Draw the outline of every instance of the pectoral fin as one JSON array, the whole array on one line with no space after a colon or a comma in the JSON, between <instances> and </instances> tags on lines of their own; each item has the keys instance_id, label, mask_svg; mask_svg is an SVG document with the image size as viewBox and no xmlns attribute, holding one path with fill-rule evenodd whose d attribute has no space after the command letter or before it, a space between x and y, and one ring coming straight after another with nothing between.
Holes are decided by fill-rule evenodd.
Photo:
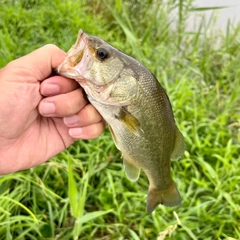
<instances>
[{"instance_id":1,"label":"pectoral fin","mask_svg":"<svg viewBox=\"0 0 240 240\"><path fill-rule=\"evenodd\" d=\"M121 109L117 115L115 117L125 125L131 132L137 136L141 136L139 135L144 132L137 118L134 116L129 112L128 112L126 108L121 108Z\"/></svg>"},{"instance_id":2,"label":"pectoral fin","mask_svg":"<svg viewBox=\"0 0 240 240\"><path fill-rule=\"evenodd\" d=\"M176 160L181 157L184 153L185 147L184 139L182 134L177 127L175 135L175 143L173 151L171 155L171 160Z\"/></svg>"},{"instance_id":3,"label":"pectoral fin","mask_svg":"<svg viewBox=\"0 0 240 240\"><path fill-rule=\"evenodd\" d=\"M125 159L123 161L125 171L127 176L130 181L134 182L138 180L140 173L140 168L137 167Z\"/></svg>"}]
</instances>

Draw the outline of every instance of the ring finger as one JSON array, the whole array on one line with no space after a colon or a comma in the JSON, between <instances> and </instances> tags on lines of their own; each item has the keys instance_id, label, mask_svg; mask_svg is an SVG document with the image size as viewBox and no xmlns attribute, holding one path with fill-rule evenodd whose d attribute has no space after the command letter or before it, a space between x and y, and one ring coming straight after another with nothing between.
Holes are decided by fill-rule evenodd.
<instances>
[{"instance_id":1,"label":"ring finger","mask_svg":"<svg viewBox=\"0 0 240 240\"><path fill-rule=\"evenodd\" d=\"M98 112L91 104L88 104L82 108L80 112L74 115L68 117L64 117L64 122L67 127L71 128L78 127L82 127L94 124L95 123L97 123L103 120L101 115Z\"/></svg>"}]
</instances>

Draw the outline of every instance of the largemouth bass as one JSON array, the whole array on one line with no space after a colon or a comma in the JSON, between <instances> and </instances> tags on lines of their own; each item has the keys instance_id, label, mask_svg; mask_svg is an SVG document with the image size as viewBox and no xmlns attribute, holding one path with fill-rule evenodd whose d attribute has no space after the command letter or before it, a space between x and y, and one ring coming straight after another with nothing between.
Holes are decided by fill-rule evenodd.
<instances>
[{"instance_id":1,"label":"largemouth bass","mask_svg":"<svg viewBox=\"0 0 240 240\"><path fill-rule=\"evenodd\" d=\"M147 210L150 214L159 203L170 207L180 204L181 198L174 181L172 180L170 171L171 163L171 159L176 159L182 156L184 151L184 140L182 135L176 126L170 102L168 97L165 91L150 71L139 62L133 58L125 54L98 37L94 36L90 36L80 30L76 43L71 47L65 60L57 69L59 74L77 80L86 93L90 102L99 112L108 124L110 130L116 147L122 152L124 168L127 176L131 181L136 181L139 177L141 168L145 173L149 181L149 187L147 203Z\"/></svg>"}]
</instances>

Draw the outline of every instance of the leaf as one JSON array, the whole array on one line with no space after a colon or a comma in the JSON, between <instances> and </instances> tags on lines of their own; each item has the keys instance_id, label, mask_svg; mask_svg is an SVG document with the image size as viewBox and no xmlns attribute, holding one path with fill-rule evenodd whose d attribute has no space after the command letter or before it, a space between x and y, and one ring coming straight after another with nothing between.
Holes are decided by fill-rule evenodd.
<instances>
[{"instance_id":1,"label":"leaf","mask_svg":"<svg viewBox=\"0 0 240 240\"><path fill-rule=\"evenodd\" d=\"M11 197L1 196L0 199L1 200L3 199L9 201L7 202L12 202L19 206L27 212L33 219L36 223L38 223L38 219L37 218L32 211L21 203L15 200L10 198Z\"/></svg>"},{"instance_id":2,"label":"leaf","mask_svg":"<svg viewBox=\"0 0 240 240\"><path fill-rule=\"evenodd\" d=\"M189 9L189 12L202 11L206 11L217 10L227 8L229 8L229 6L213 6L209 7L194 7Z\"/></svg>"},{"instance_id":3,"label":"leaf","mask_svg":"<svg viewBox=\"0 0 240 240\"><path fill-rule=\"evenodd\" d=\"M97 211L89 213L87 213L83 216L79 218L76 222L78 224L82 224L90 221L94 219L109 213L113 211L114 210L110 210L106 211Z\"/></svg>"},{"instance_id":4,"label":"leaf","mask_svg":"<svg viewBox=\"0 0 240 240\"><path fill-rule=\"evenodd\" d=\"M53 237L52 234L52 230L51 225L47 224L44 224L40 229L40 231L43 237L45 238L49 238Z\"/></svg>"},{"instance_id":5,"label":"leaf","mask_svg":"<svg viewBox=\"0 0 240 240\"><path fill-rule=\"evenodd\" d=\"M72 215L76 218L78 217L78 191L76 186L76 182L74 178L72 167L72 162L70 157L68 157L68 194L70 202L71 210Z\"/></svg>"}]
</instances>

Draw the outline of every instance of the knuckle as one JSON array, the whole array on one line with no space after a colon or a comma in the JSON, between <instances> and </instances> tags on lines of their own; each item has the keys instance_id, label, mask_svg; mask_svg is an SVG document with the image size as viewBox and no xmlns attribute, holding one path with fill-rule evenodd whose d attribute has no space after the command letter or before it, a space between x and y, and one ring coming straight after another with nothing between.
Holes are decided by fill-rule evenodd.
<instances>
[{"instance_id":1,"label":"knuckle","mask_svg":"<svg viewBox=\"0 0 240 240\"><path fill-rule=\"evenodd\" d=\"M103 122L99 122L99 123L94 124L88 127L90 128L86 129L87 131L88 129L88 133L87 134L89 139L94 138L96 138L100 136L104 129L105 125Z\"/></svg>"},{"instance_id":2,"label":"knuckle","mask_svg":"<svg viewBox=\"0 0 240 240\"><path fill-rule=\"evenodd\" d=\"M104 129L105 125L103 122L98 122L100 123L95 124L94 137L96 137L100 136Z\"/></svg>"},{"instance_id":3,"label":"knuckle","mask_svg":"<svg viewBox=\"0 0 240 240\"><path fill-rule=\"evenodd\" d=\"M66 98L66 114L68 115L72 115L78 113L83 107L84 109L85 104L86 104L84 100L82 99L80 93L79 95L78 89L73 92L68 94L68 93L65 94Z\"/></svg>"},{"instance_id":4,"label":"knuckle","mask_svg":"<svg viewBox=\"0 0 240 240\"><path fill-rule=\"evenodd\" d=\"M89 106L89 104L88 104L82 108L80 112L80 119L84 120L85 122L86 120L89 121L91 117Z\"/></svg>"},{"instance_id":5,"label":"knuckle","mask_svg":"<svg viewBox=\"0 0 240 240\"><path fill-rule=\"evenodd\" d=\"M75 104L76 104L74 100L70 97L67 97L66 104L66 110L65 108L64 112L65 110L67 115L72 115L76 113L75 110ZM65 95L68 96L68 94Z\"/></svg>"},{"instance_id":6,"label":"knuckle","mask_svg":"<svg viewBox=\"0 0 240 240\"><path fill-rule=\"evenodd\" d=\"M47 44L42 47L48 49L51 50L49 49L54 50L58 50L59 49L56 45L52 44Z\"/></svg>"},{"instance_id":7,"label":"knuckle","mask_svg":"<svg viewBox=\"0 0 240 240\"><path fill-rule=\"evenodd\" d=\"M101 121L102 117L96 109L90 104L86 105L88 106L85 106L83 110L85 112L83 112L85 119L86 119L90 120L88 121L93 123L95 122L97 123L97 122Z\"/></svg>"}]
</instances>

